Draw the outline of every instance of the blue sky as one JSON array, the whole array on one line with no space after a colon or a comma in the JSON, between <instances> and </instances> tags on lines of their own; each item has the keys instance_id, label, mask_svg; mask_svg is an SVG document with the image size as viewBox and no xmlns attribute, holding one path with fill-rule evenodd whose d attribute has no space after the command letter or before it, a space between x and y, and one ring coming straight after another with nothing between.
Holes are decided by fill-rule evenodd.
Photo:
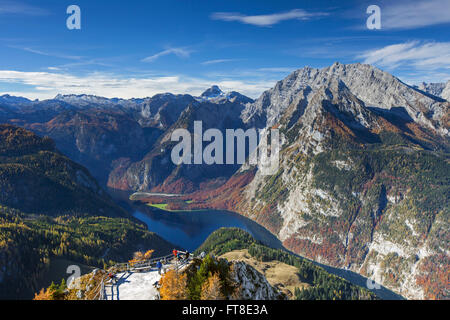
<instances>
[{"instance_id":1,"label":"blue sky","mask_svg":"<svg viewBox=\"0 0 450 320\"><path fill-rule=\"evenodd\" d=\"M162 92L199 94L212 84L219 84L225 91L236 90L255 98L293 71L306 66L321 68L338 61L344 63L360 62L373 64L409 83L446 81L450 79L450 0L325 1L301 0L293 1L199 0L129 1L105 0L0 0L0 94L6 93L41 99L54 97L58 93L93 94L110 97L146 97ZM81 10L81 30L68 30L66 26L67 6L77 4ZM381 8L381 30L370 30L366 27L367 7L374 4Z\"/></svg>"}]
</instances>

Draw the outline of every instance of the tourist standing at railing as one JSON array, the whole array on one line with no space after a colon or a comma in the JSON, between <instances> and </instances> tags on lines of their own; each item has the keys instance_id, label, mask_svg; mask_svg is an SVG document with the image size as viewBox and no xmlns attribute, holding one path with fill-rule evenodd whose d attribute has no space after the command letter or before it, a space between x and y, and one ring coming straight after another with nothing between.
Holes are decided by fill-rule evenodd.
<instances>
[{"instance_id":1,"label":"tourist standing at railing","mask_svg":"<svg viewBox=\"0 0 450 320\"><path fill-rule=\"evenodd\" d=\"M161 275L162 271L162 269L163 265L161 261L158 261L156 265L156 266L158 270L159 275Z\"/></svg>"},{"instance_id":2,"label":"tourist standing at railing","mask_svg":"<svg viewBox=\"0 0 450 320\"><path fill-rule=\"evenodd\" d=\"M116 279L116 275L111 272L108 274L108 278L110 279L111 284L114 284Z\"/></svg>"},{"instance_id":3,"label":"tourist standing at railing","mask_svg":"<svg viewBox=\"0 0 450 320\"><path fill-rule=\"evenodd\" d=\"M173 249L173 252L174 258L178 260L178 251L175 249Z\"/></svg>"}]
</instances>

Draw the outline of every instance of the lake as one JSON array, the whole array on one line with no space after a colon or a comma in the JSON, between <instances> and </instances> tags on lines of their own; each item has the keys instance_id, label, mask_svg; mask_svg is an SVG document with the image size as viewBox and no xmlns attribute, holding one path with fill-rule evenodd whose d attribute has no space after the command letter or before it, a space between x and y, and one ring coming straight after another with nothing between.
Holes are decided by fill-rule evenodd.
<instances>
[{"instance_id":1,"label":"lake","mask_svg":"<svg viewBox=\"0 0 450 320\"><path fill-rule=\"evenodd\" d=\"M222 227L237 227L247 231L256 239L271 247L286 250L278 239L266 229L249 219L232 212L214 210L186 212L167 212L141 205L134 213L134 217L147 224L149 230L156 233L171 242L192 252L200 246L212 232ZM354 272L329 266L314 262L328 271L362 287L366 287L367 282L366 278ZM382 299L395 300L402 299L402 297L382 286L377 290L371 290Z\"/></svg>"},{"instance_id":2,"label":"lake","mask_svg":"<svg viewBox=\"0 0 450 320\"><path fill-rule=\"evenodd\" d=\"M137 206L133 205L135 209L133 216L143 222L147 224L149 230L157 234L170 242L188 250L193 251L201 245L212 232L223 227L235 227L240 228L248 232L256 239L272 247L278 248L282 248L281 242L272 234L267 230L253 221L238 214L230 212L214 210L169 212L141 205Z\"/></svg>"},{"instance_id":3,"label":"lake","mask_svg":"<svg viewBox=\"0 0 450 320\"><path fill-rule=\"evenodd\" d=\"M141 204L137 202L133 202L129 200L129 193L109 190L114 199L132 213L134 217L147 225L149 230L157 234L172 243L192 252L200 246L212 232L223 227L238 227L248 232L256 239L270 247L290 251L285 249L280 241L271 233L266 229L255 222L247 218L232 212L215 210L168 212ZM324 268L329 272L339 276L359 286L366 287L367 278L351 271L324 265L313 261L316 264ZM394 300L402 299L404 298L382 286L377 290L371 290L382 299Z\"/></svg>"},{"instance_id":4,"label":"lake","mask_svg":"<svg viewBox=\"0 0 450 320\"><path fill-rule=\"evenodd\" d=\"M138 202L134 202L129 200L130 193L116 190L108 190L112 197L130 212L134 217L147 225L149 231L154 232L166 240L191 252L196 250L206 239L212 232L223 227L235 227L240 228L248 232L256 239L271 247L276 248L283 249L282 243L271 233L265 228L253 221L239 214L227 211L215 210L193 211L184 211L170 212L147 206Z\"/></svg>"}]
</instances>

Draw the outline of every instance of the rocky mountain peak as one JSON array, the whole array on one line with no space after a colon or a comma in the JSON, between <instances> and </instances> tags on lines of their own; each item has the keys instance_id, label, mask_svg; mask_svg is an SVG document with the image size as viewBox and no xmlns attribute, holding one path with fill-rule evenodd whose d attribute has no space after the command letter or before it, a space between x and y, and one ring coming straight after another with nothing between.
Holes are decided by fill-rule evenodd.
<instances>
[{"instance_id":1,"label":"rocky mountain peak","mask_svg":"<svg viewBox=\"0 0 450 320\"><path fill-rule=\"evenodd\" d=\"M205 91L202 93L201 97L204 98L215 98L219 96L224 95L224 93L217 85L213 85L213 86L209 88Z\"/></svg>"},{"instance_id":2,"label":"rocky mountain peak","mask_svg":"<svg viewBox=\"0 0 450 320\"><path fill-rule=\"evenodd\" d=\"M227 101L228 100L234 102L245 104L254 102L254 100L250 98L235 91L233 91L226 94Z\"/></svg>"},{"instance_id":3,"label":"rocky mountain peak","mask_svg":"<svg viewBox=\"0 0 450 320\"><path fill-rule=\"evenodd\" d=\"M239 104L243 104L252 103L254 100L238 92L233 91L226 93L221 90L218 85L214 85L207 90L196 100L200 102L206 102L204 101L220 104L228 103L229 102Z\"/></svg>"},{"instance_id":4,"label":"rocky mountain peak","mask_svg":"<svg viewBox=\"0 0 450 320\"><path fill-rule=\"evenodd\" d=\"M307 98L308 102L314 94L324 86L335 86L334 89L342 89L344 85L356 97L364 103L366 107L375 107L380 109L391 110L392 108L403 107L411 118L416 122L437 131L440 135L448 135L447 125L442 120L448 107L438 98L419 91L403 82L390 74L370 65L357 63L353 64L344 64L336 63L331 66L321 69L307 67L297 70L275 85L275 87L263 93L261 97L243 111L242 116L245 123L253 122L259 126L272 126L278 121L283 113L298 96L308 90Z\"/></svg>"}]
</instances>

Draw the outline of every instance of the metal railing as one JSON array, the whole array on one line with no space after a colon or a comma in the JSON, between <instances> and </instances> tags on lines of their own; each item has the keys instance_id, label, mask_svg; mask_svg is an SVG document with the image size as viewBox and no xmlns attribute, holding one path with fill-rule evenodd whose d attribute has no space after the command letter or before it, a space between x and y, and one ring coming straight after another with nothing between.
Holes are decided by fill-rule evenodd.
<instances>
[{"instance_id":1,"label":"metal railing","mask_svg":"<svg viewBox=\"0 0 450 320\"><path fill-rule=\"evenodd\" d=\"M113 271L125 271L130 272L139 270L140 271L150 268L156 265L157 261L163 261L166 263L171 261L175 259L175 256L172 254L164 256L150 259L140 262L131 265L130 263L120 263L116 264L104 272L110 273L108 272ZM102 277L100 284L96 288L98 291L93 300L106 300L105 291L105 281L109 278L107 274L106 276ZM177 262L174 267L177 272L182 266L179 263L179 257L177 254ZM178 254L188 254L188 252L183 252L179 251ZM193 257L190 255L191 259Z\"/></svg>"}]
</instances>

